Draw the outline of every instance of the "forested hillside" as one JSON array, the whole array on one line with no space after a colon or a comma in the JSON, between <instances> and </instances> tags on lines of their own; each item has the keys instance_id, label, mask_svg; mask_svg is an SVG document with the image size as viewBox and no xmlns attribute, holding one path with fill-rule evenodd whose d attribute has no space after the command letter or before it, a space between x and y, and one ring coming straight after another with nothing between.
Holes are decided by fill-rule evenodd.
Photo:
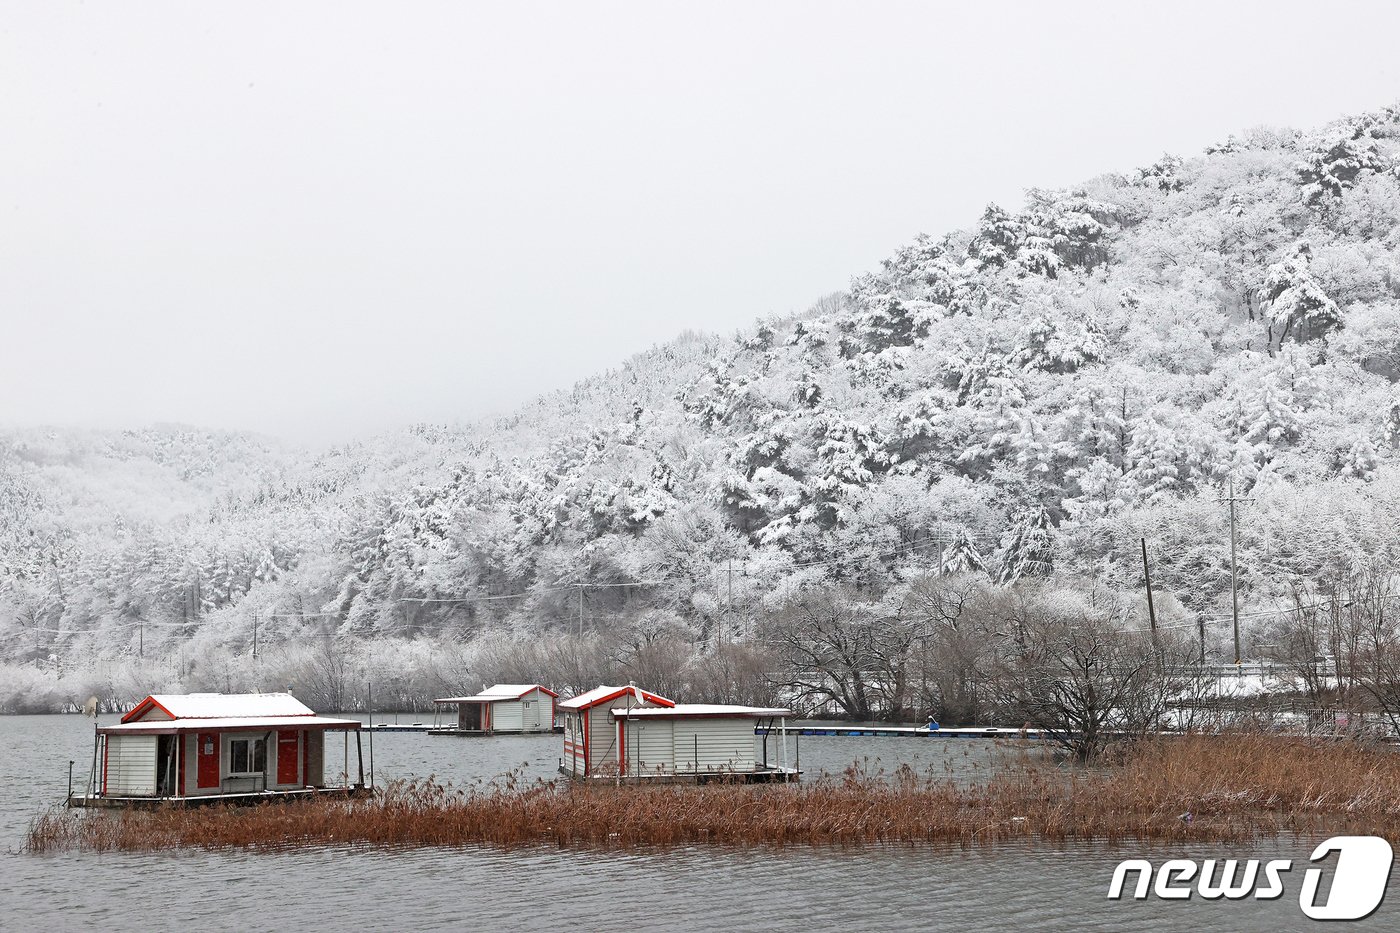
<instances>
[{"instance_id":1,"label":"forested hillside","mask_svg":"<svg viewBox=\"0 0 1400 933\"><path fill-rule=\"evenodd\" d=\"M769 626L800 593L839 591L878 621L898 618L909 588L934 575L968 574L996 587L1034 578L1077 581L1123 598L1126 624L1137 624L1145 536L1165 624L1192 630L1205 619L1213 651L1229 608L1227 482L1238 494L1242 605L1254 613L1395 565L1400 536L1400 107L1306 131L1256 129L1191 158L1170 157L1069 190L1029 190L1019 211L991 205L964 230L916 239L801 316L763 321L729 338L687 334L563 393L542 397L508 420L460 427L424 426L318 454L301 454L252 437L168 428L123 433L11 431L0 438L0 708L51 708L95 694L114 701L149 689L269 687L291 682L324 706L356 703L364 680L400 704L508 675L578 688L607 673L708 697L750 696L782 660Z\"/></svg>"}]
</instances>

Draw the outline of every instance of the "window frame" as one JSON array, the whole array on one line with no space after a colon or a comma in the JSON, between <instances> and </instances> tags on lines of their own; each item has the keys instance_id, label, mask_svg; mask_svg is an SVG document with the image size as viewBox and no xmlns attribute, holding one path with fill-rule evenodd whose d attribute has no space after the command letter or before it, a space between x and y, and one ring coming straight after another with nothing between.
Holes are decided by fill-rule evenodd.
<instances>
[{"instance_id":1,"label":"window frame","mask_svg":"<svg viewBox=\"0 0 1400 933\"><path fill-rule=\"evenodd\" d=\"M227 773L229 777L244 777L266 775L267 760L265 736L254 736L234 737L229 738L228 769ZM261 764L262 766L253 770L242 770L242 766ZM241 745L245 746L241 759L236 747Z\"/></svg>"}]
</instances>

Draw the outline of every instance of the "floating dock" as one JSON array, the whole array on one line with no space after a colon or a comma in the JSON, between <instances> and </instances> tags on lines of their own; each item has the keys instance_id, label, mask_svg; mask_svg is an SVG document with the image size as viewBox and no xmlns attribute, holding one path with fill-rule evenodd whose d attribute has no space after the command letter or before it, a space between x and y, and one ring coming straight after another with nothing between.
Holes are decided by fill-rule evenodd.
<instances>
[{"instance_id":1,"label":"floating dock","mask_svg":"<svg viewBox=\"0 0 1400 933\"><path fill-rule=\"evenodd\" d=\"M558 734L563 733L563 726L559 725L546 730L498 729L467 729L452 727L431 726L427 727L416 727L411 731L422 732L436 736L480 737L501 736L523 736L546 735L551 733Z\"/></svg>"},{"instance_id":2,"label":"floating dock","mask_svg":"<svg viewBox=\"0 0 1400 933\"><path fill-rule=\"evenodd\" d=\"M374 790L361 784L348 787L305 788L198 796L121 796L71 793L65 804L70 808L111 809L160 809L189 808L216 805L246 806L272 802L282 802L323 798L344 799L359 799L373 796Z\"/></svg>"},{"instance_id":3,"label":"floating dock","mask_svg":"<svg viewBox=\"0 0 1400 933\"><path fill-rule=\"evenodd\" d=\"M836 736L934 738L954 739L961 738L1031 738L1038 739L1043 738L1043 730L1034 728L968 727L930 729L926 726L897 726L822 724L803 724L790 722L784 731L790 736ZM783 730L776 727L760 726L755 729L756 735L781 735Z\"/></svg>"}]
</instances>

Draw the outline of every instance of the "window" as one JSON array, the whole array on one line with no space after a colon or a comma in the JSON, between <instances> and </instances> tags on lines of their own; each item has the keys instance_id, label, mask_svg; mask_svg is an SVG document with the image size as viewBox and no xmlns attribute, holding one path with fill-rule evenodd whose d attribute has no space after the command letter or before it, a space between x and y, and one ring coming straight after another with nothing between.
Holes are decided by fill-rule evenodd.
<instances>
[{"instance_id":1,"label":"window","mask_svg":"<svg viewBox=\"0 0 1400 933\"><path fill-rule=\"evenodd\" d=\"M262 737L254 739L235 739L230 742L230 763L229 770L230 774L249 774L262 773L265 769L265 741Z\"/></svg>"}]
</instances>

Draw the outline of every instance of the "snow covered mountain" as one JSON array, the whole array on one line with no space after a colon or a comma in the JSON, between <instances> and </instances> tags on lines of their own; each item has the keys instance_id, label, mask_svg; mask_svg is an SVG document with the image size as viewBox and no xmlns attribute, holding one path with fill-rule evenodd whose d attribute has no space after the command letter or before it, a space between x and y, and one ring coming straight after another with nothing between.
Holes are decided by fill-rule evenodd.
<instances>
[{"instance_id":1,"label":"snow covered mountain","mask_svg":"<svg viewBox=\"0 0 1400 933\"><path fill-rule=\"evenodd\" d=\"M1117 588L1141 585L1140 536L1154 551L1154 581L1188 613L1216 612L1227 589L1223 488L1232 479L1238 495L1245 598L1260 602L1396 561L1400 525L1400 108L1391 107L1307 132L1258 129L1188 159L1174 157L1065 191L1030 190L1019 212L991 205L969 229L916 239L803 315L763 321L733 338L689 334L494 424L418 428L296 461L248 439L210 449L199 434L173 434L117 471L98 492L84 463L59 470L19 434L0 436L0 655L16 663L130 651L139 632L236 649L260 623L265 640L313 631L393 638L475 633L495 627L546 631L588 619L664 614L709 633L813 583L841 583L876 593L917 573L957 568L1003 581L1050 574L1089 576ZM168 477L184 507L149 509L151 476ZM193 473L149 465L201 448ZM237 481L200 484L213 472Z\"/></svg>"}]
</instances>

